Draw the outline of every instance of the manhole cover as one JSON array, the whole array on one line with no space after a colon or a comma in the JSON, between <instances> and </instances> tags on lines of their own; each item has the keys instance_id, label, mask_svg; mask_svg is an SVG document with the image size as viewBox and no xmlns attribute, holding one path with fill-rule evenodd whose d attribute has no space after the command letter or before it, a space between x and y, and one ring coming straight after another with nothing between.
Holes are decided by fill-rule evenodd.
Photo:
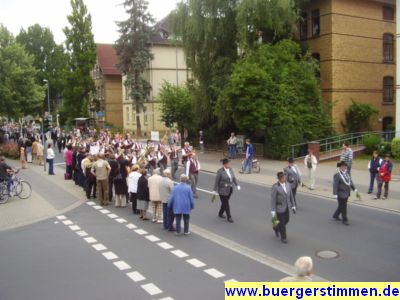
<instances>
[{"instance_id":1,"label":"manhole cover","mask_svg":"<svg viewBox=\"0 0 400 300\"><path fill-rule=\"evenodd\" d=\"M339 257L339 253L335 251L329 250L321 250L316 252L316 256L323 259L334 259Z\"/></svg>"}]
</instances>

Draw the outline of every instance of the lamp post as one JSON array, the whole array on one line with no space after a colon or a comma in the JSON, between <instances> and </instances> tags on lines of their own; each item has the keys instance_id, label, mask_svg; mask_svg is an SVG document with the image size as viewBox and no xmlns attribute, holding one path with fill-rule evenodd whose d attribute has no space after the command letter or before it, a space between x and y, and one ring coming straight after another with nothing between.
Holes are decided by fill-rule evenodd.
<instances>
[{"instance_id":1,"label":"lamp post","mask_svg":"<svg viewBox=\"0 0 400 300\"><path fill-rule=\"evenodd\" d=\"M50 85L48 80L46 79L42 79L44 80L42 81L47 83L48 91L48 95L47 99L48 105L48 111L49 115L51 113L50 108Z\"/></svg>"}]
</instances>

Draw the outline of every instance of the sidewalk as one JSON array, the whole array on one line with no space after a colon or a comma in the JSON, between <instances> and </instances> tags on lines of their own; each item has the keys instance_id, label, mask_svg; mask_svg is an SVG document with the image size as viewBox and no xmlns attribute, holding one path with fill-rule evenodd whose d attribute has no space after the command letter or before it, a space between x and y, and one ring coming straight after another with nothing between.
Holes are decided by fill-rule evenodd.
<instances>
[{"instance_id":1,"label":"sidewalk","mask_svg":"<svg viewBox=\"0 0 400 300\"><path fill-rule=\"evenodd\" d=\"M355 184L361 195L362 200L357 200L354 192L348 201L355 205L361 205L400 213L400 199L399 168L395 164L393 174L393 179L390 183L389 190L389 199L385 200L373 200L374 194L367 194L369 183L369 172L367 168L368 161L364 160L357 160L353 162L352 175ZM241 167L241 159L236 159L231 161L231 165L239 181L243 182L252 183L268 186L272 186L277 181L276 174L288 165L286 161L280 161L270 160L259 158L261 170L259 174L254 173L250 174L241 174L238 172ZM327 198L335 202L336 200L332 198L332 190L333 176L337 171L336 162L324 162L317 166L316 177L316 183L315 190L312 191L305 187L297 189L299 193ZM220 161L223 157L221 152L214 152L210 151L203 154L197 151L200 162L202 171L215 173L222 166ZM303 175L303 180L306 185L308 181L308 173L302 161L296 162ZM374 191L376 194L376 184Z\"/></svg>"},{"instance_id":2,"label":"sidewalk","mask_svg":"<svg viewBox=\"0 0 400 300\"><path fill-rule=\"evenodd\" d=\"M61 214L74 208L80 205L85 201L80 190L75 187L71 188L71 184L66 184L62 176L61 169L56 168L57 176L48 176L43 170L43 166L29 164L29 169L19 171L19 176L31 183L32 187L32 194L30 198L26 199L20 199L17 197L12 197L7 203L0 205L0 231L6 230L27 225ZM60 190L67 195L77 196L74 198L70 197L71 200L68 202L53 196L59 192ZM7 159L7 162L14 167L19 167L18 162ZM32 181L37 181L39 177L42 184L32 184ZM43 195L43 190L46 190L47 194Z\"/></svg>"}]
</instances>

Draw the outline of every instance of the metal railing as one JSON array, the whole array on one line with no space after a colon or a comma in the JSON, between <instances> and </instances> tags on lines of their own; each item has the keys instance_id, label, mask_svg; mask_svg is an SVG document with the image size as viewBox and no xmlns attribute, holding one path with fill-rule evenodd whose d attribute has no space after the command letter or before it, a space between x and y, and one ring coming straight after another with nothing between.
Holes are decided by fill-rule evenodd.
<instances>
[{"instance_id":1,"label":"metal railing","mask_svg":"<svg viewBox=\"0 0 400 300\"><path fill-rule=\"evenodd\" d=\"M293 158L297 159L303 157L307 155L308 145L311 143L319 143L320 147L320 154L331 153L338 150L342 147L343 143L348 142L352 146L359 146L363 145L364 139L365 137L373 135L380 135L382 142L390 142L396 135L396 131L386 131L382 132L378 131L371 131L369 132L360 132L344 134L322 139L294 145L290 145L290 150Z\"/></svg>"}]
</instances>

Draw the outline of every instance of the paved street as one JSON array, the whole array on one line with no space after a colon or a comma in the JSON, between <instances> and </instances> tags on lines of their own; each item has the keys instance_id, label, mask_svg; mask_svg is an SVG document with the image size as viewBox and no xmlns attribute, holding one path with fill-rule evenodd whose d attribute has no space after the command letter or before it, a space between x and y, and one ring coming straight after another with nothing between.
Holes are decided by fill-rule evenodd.
<instances>
[{"instance_id":1,"label":"paved street","mask_svg":"<svg viewBox=\"0 0 400 300\"><path fill-rule=\"evenodd\" d=\"M270 190L268 186L241 181L242 191L236 191L231 200L232 212L235 223L231 224L217 217L219 202L211 203L209 192L213 186L214 174L201 172L199 181L200 197L191 216L191 235L178 237L164 230L158 225L140 220L137 216L133 216L130 209L100 208L95 201L83 202L83 192L70 181L66 182L62 177L64 170L62 164L56 168L56 177L45 176L41 167L32 166L22 174L32 183L35 192L30 200L14 200L0 207L0 216L4 209L10 209L7 215L14 214L11 209L24 210L24 205L33 211L30 201L44 209L48 219L43 216L32 216L33 220L42 220L31 225L20 227L23 223L10 221L1 228L16 228L0 231L0 300L38 299L223 299L223 282L227 280L250 281L276 281L294 271L291 265L296 258L302 255L311 255L314 260L316 280L345 281L399 281L400 241L400 219L398 213L357 205L350 205L349 210L350 227L330 220L337 202L326 197L301 193L298 197L298 213L291 216L288 231L289 244L283 245L273 234L270 223L269 204ZM338 251L338 259L325 260L315 256L318 250ZM29 213L21 211L19 217Z\"/></svg>"}]
</instances>

